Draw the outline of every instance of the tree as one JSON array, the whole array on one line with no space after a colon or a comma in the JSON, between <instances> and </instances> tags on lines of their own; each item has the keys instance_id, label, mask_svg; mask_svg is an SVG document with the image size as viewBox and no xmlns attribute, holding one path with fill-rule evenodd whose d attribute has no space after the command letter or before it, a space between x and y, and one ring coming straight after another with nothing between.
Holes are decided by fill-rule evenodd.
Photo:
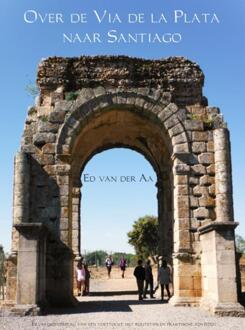
<instances>
[{"instance_id":1,"label":"tree","mask_svg":"<svg viewBox=\"0 0 245 330\"><path fill-rule=\"evenodd\" d=\"M140 218L134 222L132 231L127 233L129 239L128 242L134 247L136 254L140 257L145 259L150 256L154 257L153 256L157 254L158 250L159 241L158 230L158 221L156 217L147 215Z\"/></svg>"},{"instance_id":2,"label":"tree","mask_svg":"<svg viewBox=\"0 0 245 330\"><path fill-rule=\"evenodd\" d=\"M238 253L240 253L244 254L245 252L245 240L242 236L238 235L236 235L236 249Z\"/></svg>"},{"instance_id":3,"label":"tree","mask_svg":"<svg viewBox=\"0 0 245 330\"><path fill-rule=\"evenodd\" d=\"M87 254L86 254L85 258L88 265L94 265L99 266L104 265L107 254L107 252L101 250L97 250L97 251L90 252Z\"/></svg>"}]
</instances>

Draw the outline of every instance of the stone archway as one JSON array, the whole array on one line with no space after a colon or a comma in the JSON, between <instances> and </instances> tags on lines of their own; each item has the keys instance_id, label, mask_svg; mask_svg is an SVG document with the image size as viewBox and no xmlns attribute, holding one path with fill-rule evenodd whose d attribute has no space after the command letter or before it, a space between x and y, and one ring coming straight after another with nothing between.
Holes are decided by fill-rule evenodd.
<instances>
[{"instance_id":1,"label":"stone archway","mask_svg":"<svg viewBox=\"0 0 245 330\"><path fill-rule=\"evenodd\" d=\"M15 160L14 215L12 254L9 260L8 283L8 299L19 305L42 306L46 304L71 303L73 299L72 290L73 259L80 255L80 174L86 163L97 152L117 146L125 146L140 152L149 160L157 174L159 220L161 239L160 251L166 258L173 259L175 292L170 302L175 305L200 305L219 314L243 313L242 307L237 303L234 234L235 223L233 217L229 138L228 131L217 108L208 107L206 98L202 95L204 76L198 65L182 58L173 58L155 61L118 57L103 57L59 58L54 57L43 61L39 66L37 79L40 90L40 95L35 106L29 110L20 151ZM225 284L226 292L220 290ZM60 272L55 271L58 263Z\"/></svg>"}]
</instances>

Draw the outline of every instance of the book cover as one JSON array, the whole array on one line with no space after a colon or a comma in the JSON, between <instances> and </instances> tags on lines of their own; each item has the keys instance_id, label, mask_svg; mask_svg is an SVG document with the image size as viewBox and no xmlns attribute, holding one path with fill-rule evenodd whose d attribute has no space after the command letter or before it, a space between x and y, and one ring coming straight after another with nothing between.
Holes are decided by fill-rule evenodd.
<instances>
[{"instance_id":1,"label":"book cover","mask_svg":"<svg viewBox=\"0 0 245 330\"><path fill-rule=\"evenodd\" d=\"M158 329L194 327L209 328L242 328L242 319L235 317L228 323L211 315L232 316L243 316L243 260L245 231L243 198L244 186L242 146L244 139L242 99L244 86L244 2L183 0L142 2L102 0L78 1L52 0L36 1L24 0L20 2L3 0L0 5L1 43L1 114L1 234L1 321L5 329L17 329L13 315L31 315L19 321L22 327L63 329L69 327L103 329ZM144 280L134 271L138 264L143 270ZM199 306L200 315L193 309L186 311L183 306Z\"/></svg>"}]
</instances>

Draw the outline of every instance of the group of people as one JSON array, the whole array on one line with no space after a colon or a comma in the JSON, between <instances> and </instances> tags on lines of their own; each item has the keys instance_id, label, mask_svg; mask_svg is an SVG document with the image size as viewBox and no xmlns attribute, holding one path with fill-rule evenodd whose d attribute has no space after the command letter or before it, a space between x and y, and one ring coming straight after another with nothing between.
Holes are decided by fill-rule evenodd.
<instances>
[{"instance_id":1,"label":"group of people","mask_svg":"<svg viewBox=\"0 0 245 330\"><path fill-rule=\"evenodd\" d=\"M148 259L143 267L143 260L138 260L138 264L134 271L134 275L136 278L138 290L139 300L147 299L148 287L150 294L150 298L155 298L154 295L160 284L161 292L161 300L164 301L164 288L167 291L168 299L171 297L169 288L169 284L171 281L171 272L170 268L167 264L166 260L159 260L158 266L157 283L156 287L154 289L154 281L151 263ZM89 295L90 272L87 265L83 262L82 258L78 263L76 268L77 290L77 295ZM105 263L107 270L108 278L110 278L113 264L114 264L112 256L108 256L105 261ZM118 265L122 272L121 276L124 278L127 265L126 259L122 256L119 261Z\"/></svg>"},{"instance_id":2,"label":"group of people","mask_svg":"<svg viewBox=\"0 0 245 330\"><path fill-rule=\"evenodd\" d=\"M112 267L114 264L114 263L113 259L111 255L110 255L106 258L105 262L105 266L106 264L108 278L112 277L111 276L111 273ZM123 279L125 276L125 272L127 265L127 261L123 255L120 259L118 265L123 273L121 275Z\"/></svg>"},{"instance_id":3,"label":"group of people","mask_svg":"<svg viewBox=\"0 0 245 330\"><path fill-rule=\"evenodd\" d=\"M77 295L79 296L84 295L82 296L89 295L89 288L90 276L90 272L86 263L83 262L83 259L81 259L78 263L76 269L77 290Z\"/></svg>"},{"instance_id":4,"label":"group of people","mask_svg":"<svg viewBox=\"0 0 245 330\"><path fill-rule=\"evenodd\" d=\"M169 289L169 285L171 278L171 272L169 267L167 264L166 260L160 260L158 266L157 285L154 290L154 280L152 270L151 261L147 260L144 268L143 261L138 259L138 266L134 270L134 275L136 278L139 297L139 301L147 298L148 287L150 287L150 297L155 299L154 293L158 288L160 283L161 291L161 300L164 301L164 288L166 288L168 299L171 297Z\"/></svg>"}]
</instances>

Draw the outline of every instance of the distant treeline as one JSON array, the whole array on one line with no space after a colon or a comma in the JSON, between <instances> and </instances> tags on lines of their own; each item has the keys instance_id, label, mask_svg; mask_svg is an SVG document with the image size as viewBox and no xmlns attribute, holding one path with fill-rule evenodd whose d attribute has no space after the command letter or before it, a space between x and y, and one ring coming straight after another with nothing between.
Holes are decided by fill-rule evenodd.
<instances>
[{"instance_id":1,"label":"distant treeline","mask_svg":"<svg viewBox=\"0 0 245 330\"><path fill-rule=\"evenodd\" d=\"M89 265L104 266L105 264L105 260L108 255L109 254L105 251L101 250L97 250L85 254L84 257L87 264ZM127 261L128 266L134 267L136 265L137 261L137 256L133 254L121 252L116 252L111 254L113 259L114 265L118 265L121 256L125 256L124 257Z\"/></svg>"}]
</instances>

